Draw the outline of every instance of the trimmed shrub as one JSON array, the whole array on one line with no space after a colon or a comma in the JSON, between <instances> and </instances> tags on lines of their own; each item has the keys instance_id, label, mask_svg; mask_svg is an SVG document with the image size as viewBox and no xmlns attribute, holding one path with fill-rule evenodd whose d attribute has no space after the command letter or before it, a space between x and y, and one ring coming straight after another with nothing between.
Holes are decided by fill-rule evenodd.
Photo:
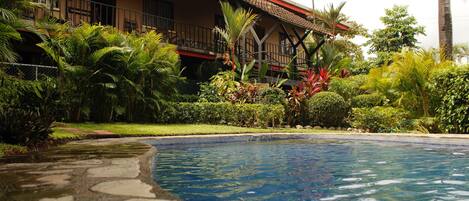
<instances>
[{"instance_id":1,"label":"trimmed shrub","mask_svg":"<svg viewBox=\"0 0 469 201\"><path fill-rule=\"evenodd\" d=\"M163 123L196 123L219 124L224 124L240 126L255 127L262 126L260 127L277 126L282 125L285 114L285 111L283 105L253 104L233 104L224 102L222 103L169 103L159 116L158 122Z\"/></svg>"},{"instance_id":2,"label":"trimmed shrub","mask_svg":"<svg viewBox=\"0 0 469 201\"><path fill-rule=\"evenodd\" d=\"M371 94L364 94L353 97L351 103L353 108L373 107L377 106L381 106L385 105L386 101L386 97L378 93L375 93Z\"/></svg>"},{"instance_id":3,"label":"trimmed shrub","mask_svg":"<svg viewBox=\"0 0 469 201\"><path fill-rule=\"evenodd\" d=\"M390 107L375 107L371 108L353 108L352 110L351 123L352 127L362 129L368 129L372 132L397 132L401 131L406 123L406 119L408 115L407 112L401 109Z\"/></svg>"},{"instance_id":4,"label":"trimmed shrub","mask_svg":"<svg viewBox=\"0 0 469 201\"><path fill-rule=\"evenodd\" d=\"M360 88L366 83L367 77L366 75L355 75L357 76L353 76L346 78L333 78L329 85L329 91L334 92L340 95L347 101L349 101L354 97L358 95L364 94L366 91Z\"/></svg>"},{"instance_id":5,"label":"trimmed shrub","mask_svg":"<svg viewBox=\"0 0 469 201\"><path fill-rule=\"evenodd\" d=\"M441 124L442 129L450 133L469 133L469 66L462 67L453 71L447 71L435 77L433 83L433 88L440 100L440 104L437 108L437 117Z\"/></svg>"},{"instance_id":6,"label":"trimmed shrub","mask_svg":"<svg viewBox=\"0 0 469 201\"><path fill-rule=\"evenodd\" d=\"M312 125L327 126L339 126L343 125L345 117L347 117L349 110L348 104L346 102L339 94L332 92L321 92L311 97L307 102L307 113L308 119Z\"/></svg>"},{"instance_id":7,"label":"trimmed shrub","mask_svg":"<svg viewBox=\"0 0 469 201\"><path fill-rule=\"evenodd\" d=\"M274 87L265 87L267 88L262 88L259 93L260 99L260 103L269 104L286 104L286 95L285 93L282 89Z\"/></svg>"}]
</instances>

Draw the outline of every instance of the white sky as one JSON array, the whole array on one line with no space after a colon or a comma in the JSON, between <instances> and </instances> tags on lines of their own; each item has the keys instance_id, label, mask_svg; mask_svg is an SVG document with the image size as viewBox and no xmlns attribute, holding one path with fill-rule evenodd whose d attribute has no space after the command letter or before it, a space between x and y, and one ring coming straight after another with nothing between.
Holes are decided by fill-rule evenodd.
<instances>
[{"instance_id":1,"label":"white sky","mask_svg":"<svg viewBox=\"0 0 469 201\"><path fill-rule=\"evenodd\" d=\"M370 32L375 29L384 27L379 19L379 18L384 15L384 8L390 8L394 5L408 5L410 14L416 17L419 24L425 26L426 36L419 36L418 38L421 46L426 48L433 47L438 47L438 0L315 0L315 5L316 9L321 9L328 4L333 3L336 5L341 2L345 1L347 2L344 8L344 13L359 23L364 25ZM452 7L453 25L454 43L469 43L469 0L451 0ZM312 0L292 0L309 7L312 5ZM364 39L356 39L356 43L360 43L367 40Z\"/></svg>"}]
</instances>

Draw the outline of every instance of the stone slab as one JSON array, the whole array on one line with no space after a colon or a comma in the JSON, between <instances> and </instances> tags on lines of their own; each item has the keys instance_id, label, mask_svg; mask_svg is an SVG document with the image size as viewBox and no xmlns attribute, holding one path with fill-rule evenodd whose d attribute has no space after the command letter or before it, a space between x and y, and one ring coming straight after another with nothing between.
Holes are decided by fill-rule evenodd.
<instances>
[{"instance_id":1,"label":"stone slab","mask_svg":"<svg viewBox=\"0 0 469 201\"><path fill-rule=\"evenodd\" d=\"M119 180L104 182L98 184L90 188L92 191L107 194L119 196L128 196L135 197L150 198L154 198L157 196L153 193L151 193L152 186L149 185L137 179L131 179L127 180Z\"/></svg>"}]
</instances>

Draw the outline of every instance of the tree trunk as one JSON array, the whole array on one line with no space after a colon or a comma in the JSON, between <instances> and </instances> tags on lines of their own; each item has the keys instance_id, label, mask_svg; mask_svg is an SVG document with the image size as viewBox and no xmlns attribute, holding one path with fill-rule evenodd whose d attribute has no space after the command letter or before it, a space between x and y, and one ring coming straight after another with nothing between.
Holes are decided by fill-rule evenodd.
<instances>
[{"instance_id":1,"label":"tree trunk","mask_svg":"<svg viewBox=\"0 0 469 201\"><path fill-rule=\"evenodd\" d=\"M453 46L453 34L452 23L451 6L450 1L452 0L438 0L439 14L438 22L439 24L439 42L440 48L444 53L444 58L450 60L454 59L453 58L452 52Z\"/></svg>"}]
</instances>

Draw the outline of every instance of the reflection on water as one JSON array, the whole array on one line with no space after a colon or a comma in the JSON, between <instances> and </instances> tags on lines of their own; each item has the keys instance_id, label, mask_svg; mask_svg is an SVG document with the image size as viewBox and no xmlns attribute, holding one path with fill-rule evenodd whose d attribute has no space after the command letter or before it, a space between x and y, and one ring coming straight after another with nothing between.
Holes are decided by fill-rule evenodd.
<instances>
[{"instance_id":1,"label":"reflection on water","mask_svg":"<svg viewBox=\"0 0 469 201\"><path fill-rule=\"evenodd\" d=\"M412 146L408 144L392 144L338 141L296 140L288 141L195 145L189 145L170 147L159 147L153 170L154 177L161 187L170 191L184 200L327 200L454 200L469 199L469 158L466 154L469 150L462 149L454 150L437 147Z\"/></svg>"}]
</instances>

